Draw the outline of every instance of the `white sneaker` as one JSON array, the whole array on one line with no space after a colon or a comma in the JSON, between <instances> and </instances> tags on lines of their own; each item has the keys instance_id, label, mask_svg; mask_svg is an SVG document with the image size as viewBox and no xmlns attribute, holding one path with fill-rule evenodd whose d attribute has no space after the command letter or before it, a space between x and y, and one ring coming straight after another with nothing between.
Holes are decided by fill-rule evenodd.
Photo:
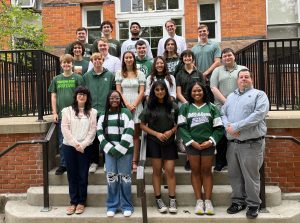
<instances>
[{"instance_id":1,"label":"white sneaker","mask_svg":"<svg viewBox=\"0 0 300 223\"><path fill-rule=\"evenodd\" d=\"M214 213L215 215L214 210L211 200L205 200L205 214L210 215L214 215Z\"/></svg>"},{"instance_id":2,"label":"white sneaker","mask_svg":"<svg viewBox=\"0 0 300 223\"><path fill-rule=\"evenodd\" d=\"M106 215L107 213L107 217L112 217L116 214L115 213L114 211L107 211Z\"/></svg>"},{"instance_id":3,"label":"white sneaker","mask_svg":"<svg viewBox=\"0 0 300 223\"><path fill-rule=\"evenodd\" d=\"M130 217L132 215L132 211L126 210L128 211L124 211L123 214L124 217Z\"/></svg>"},{"instance_id":4,"label":"white sneaker","mask_svg":"<svg viewBox=\"0 0 300 223\"><path fill-rule=\"evenodd\" d=\"M203 200L199 199L198 198L195 208L194 213L198 215L203 215L204 213L204 204Z\"/></svg>"},{"instance_id":5,"label":"white sneaker","mask_svg":"<svg viewBox=\"0 0 300 223\"><path fill-rule=\"evenodd\" d=\"M89 172L90 173L95 173L97 169L98 165L99 164L93 163L90 165Z\"/></svg>"},{"instance_id":6,"label":"white sneaker","mask_svg":"<svg viewBox=\"0 0 300 223\"><path fill-rule=\"evenodd\" d=\"M167 207L164 203L162 199L156 199L157 210L161 213L163 213L167 212L168 208Z\"/></svg>"}]
</instances>

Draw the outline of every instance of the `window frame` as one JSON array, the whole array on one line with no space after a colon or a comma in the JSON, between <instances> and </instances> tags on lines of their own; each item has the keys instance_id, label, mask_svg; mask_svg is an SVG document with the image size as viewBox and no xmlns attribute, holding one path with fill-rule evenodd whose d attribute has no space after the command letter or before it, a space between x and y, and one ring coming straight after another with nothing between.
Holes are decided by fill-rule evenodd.
<instances>
[{"instance_id":1,"label":"window frame","mask_svg":"<svg viewBox=\"0 0 300 223\"><path fill-rule=\"evenodd\" d=\"M99 28L100 31L100 26L101 25L98 26L87 26L87 12L92 11L100 11L100 20L101 20L100 25L101 23L102 21L103 23L103 8L100 6L83 6L81 10L82 12L82 26L86 28L87 30L87 41L88 43L89 35L89 29L95 29ZM90 43L88 44L92 44L94 43ZM101 35L98 37L99 38Z\"/></svg>"},{"instance_id":2,"label":"window frame","mask_svg":"<svg viewBox=\"0 0 300 223\"><path fill-rule=\"evenodd\" d=\"M220 0L198 0L197 5L198 23L199 24L203 23L202 22L206 23L213 22L215 23L215 38L210 38L210 40L217 41L217 42L221 42L221 24L220 7ZM200 5L204 5L205 4L214 4L215 14L215 20L201 20L200 17Z\"/></svg>"}]
</instances>

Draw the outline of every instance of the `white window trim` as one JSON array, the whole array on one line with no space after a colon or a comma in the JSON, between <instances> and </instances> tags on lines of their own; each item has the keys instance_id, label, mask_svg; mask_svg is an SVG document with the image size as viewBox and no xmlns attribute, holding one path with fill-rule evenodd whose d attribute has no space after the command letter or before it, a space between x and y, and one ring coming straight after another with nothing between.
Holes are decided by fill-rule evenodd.
<instances>
[{"instance_id":1,"label":"white window trim","mask_svg":"<svg viewBox=\"0 0 300 223\"><path fill-rule=\"evenodd\" d=\"M198 0L197 9L198 20L198 24L201 23L200 18L200 5L203 4L215 4L215 20L206 20L206 22L216 22L216 26L215 33L216 37L214 38L209 38L214 41L221 42L221 26L220 9L220 0Z\"/></svg>"},{"instance_id":2,"label":"white window trim","mask_svg":"<svg viewBox=\"0 0 300 223\"><path fill-rule=\"evenodd\" d=\"M83 6L82 9L82 26L86 28L87 28L87 30L91 28L100 28L100 26L93 26L87 27L87 16L86 16L88 11L92 11L99 10L101 11L101 21L103 21L103 8L100 6ZM87 35L88 36L88 32ZM88 39L88 37L86 38Z\"/></svg>"},{"instance_id":3,"label":"white window trim","mask_svg":"<svg viewBox=\"0 0 300 223\"><path fill-rule=\"evenodd\" d=\"M182 0L178 0L178 9L159 10L147 11L139 11L125 12L121 12L121 6L120 1L122 0L115 0L115 5L116 15L119 14L131 14L129 15L144 13L155 13L168 12L168 13L172 12L176 12L184 10L184 1ZM143 2L143 9L144 7L144 0ZM173 0L168 0L171 1Z\"/></svg>"}]
</instances>

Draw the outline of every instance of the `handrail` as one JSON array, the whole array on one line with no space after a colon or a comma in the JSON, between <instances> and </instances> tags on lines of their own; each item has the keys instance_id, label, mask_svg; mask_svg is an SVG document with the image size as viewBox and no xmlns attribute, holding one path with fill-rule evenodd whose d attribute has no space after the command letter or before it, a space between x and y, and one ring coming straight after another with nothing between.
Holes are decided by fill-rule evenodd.
<instances>
[{"instance_id":1,"label":"handrail","mask_svg":"<svg viewBox=\"0 0 300 223\"><path fill-rule=\"evenodd\" d=\"M139 162L138 164L136 176L137 184L137 197L141 198L142 211L143 223L147 223L148 222L147 215L147 207L146 198L145 181L144 172L146 160L146 145L147 140L146 138L147 134L143 131L142 130L142 134L140 152Z\"/></svg>"},{"instance_id":2,"label":"handrail","mask_svg":"<svg viewBox=\"0 0 300 223\"><path fill-rule=\"evenodd\" d=\"M10 146L5 150L0 153L0 158L15 148L20 145L29 144L43 144L43 189L44 205L43 209L40 211L45 212L47 212L51 210L49 203L49 184L48 171L49 173L48 166L48 158L49 142L53 134L56 127L56 123L52 123L45 137L45 139L41 140L18 141L17 142Z\"/></svg>"},{"instance_id":3,"label":"handrail","mask_svg":"<svg viewBox=\"0 0 300 223\"><path fill-rule=\"evenodd\" d=\"M261 184L260 197L262 202L260 206L260 211L263 212L267 212L266 209L266 205L265 188L265 162L263 162L262 167L260 169L260 178ZM291 140L295 142L300 145L300 140L293 136L282 136L270 135L266 135L265 138L274 139L286 139Z\"/></svg>"}]
</instances>

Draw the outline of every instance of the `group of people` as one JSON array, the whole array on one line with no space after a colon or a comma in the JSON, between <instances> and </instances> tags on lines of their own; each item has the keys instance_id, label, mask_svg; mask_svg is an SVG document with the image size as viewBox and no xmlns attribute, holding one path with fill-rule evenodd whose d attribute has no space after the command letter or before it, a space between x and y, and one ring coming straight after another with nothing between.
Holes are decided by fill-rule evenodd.
<instances>
[{"instance_id":1,"label":"group of people","mask_svg":"<svg viewBox=\"0 0 300 223\"><path fill-rule=\"evenodd\" d=\"M229 48L221 50L218 44L208 39L209 31L207 25L199 25L198 30L199 42L189 50L183 37L176 35L176 23L170 19L164 24L169 36L159 40L157 57L153 57L148 41L139 37L141 28L140 23L134 22L130 25L131 38L121 44L110 35L113 29L111 21L104 21L101 25L102 37L96 40L92 46L86 45L86 29L82 27L76 30L77 40L69 45L60 60L63 73L54 77L49 88L51 93L53 116L54 121L58 123L58 139L61 159L56 174L60 175L67 171L71 204L66 211L68 215L83 213L86 205L88 174L96 172L99 162L99 149L104 155L106 176L108 189L106 205L108 217L112 217L120 210L126 218L131 216L134 211L131 194L132 173L137 170L139 155L141 130L147 133L147 156L151 161L153 171L152 180L157 209L162 213L177 213L175 162L178 157L178 148L183 147L187 155L186 169L191 169L191 183L194 191L196 202L194 213L200 215L211 215L215 214L211 199L213 186L212 167L217 171L221 171L226 165L232 189L232 203L226 212L234 215L247 207L246 217L256 219L261 201L259 197L260 187L259 169L262 164L265 144L266 125L264 119L269 109L269 102L265 93L253 88L253 78L251 73L246 67L236 64L233 50ZM163 170L167 180L169 198L167 206L161 197L161 177ZM215 150L217 153L214 165ZM90 56L89 61L83 59Z\"/></svg>"}]
</instances>

